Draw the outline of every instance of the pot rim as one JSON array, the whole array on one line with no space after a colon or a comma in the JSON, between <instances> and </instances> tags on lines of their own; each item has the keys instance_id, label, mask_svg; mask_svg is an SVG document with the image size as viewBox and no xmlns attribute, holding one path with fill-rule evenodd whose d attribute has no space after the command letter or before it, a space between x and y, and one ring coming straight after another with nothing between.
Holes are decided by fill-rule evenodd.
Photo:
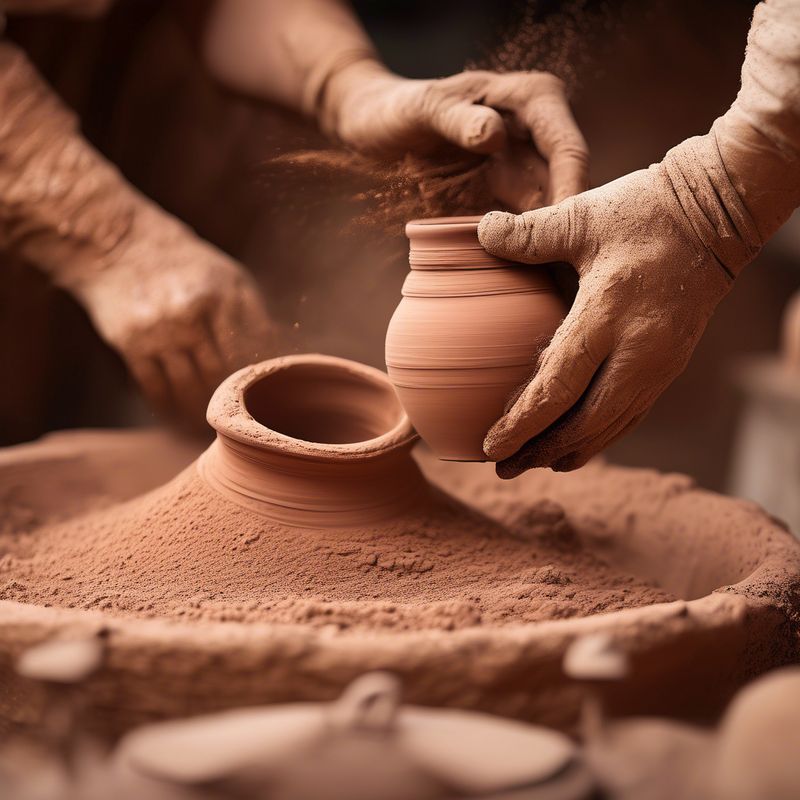
<instances>
[{"instance_id":1,"label":"pot rim","mask_svg":"<svg viewBox=\"0 0 800 800\"><path fill-rule=\"evenodd\" d=\"M409 240L409 263L412 271L419 270L470 270L493 269L520 265L513 262L499 258L491 254L483 248L478 239L477 230L482 216L459 216L455 217L443 217L423 218L410 221L406 224L405 233Z\"/></svg>"},{"instance_id":2,"label":"pot rim","mask_svg":"<svg viewBox=\"0 0 800 800\"><path fill-rule=\"evenodd\" d=\"M312 353L279 357L248 366L235 372L221 383L212 396L207 411L207 421L220 437L230 439L263 451L271 451L294 457L325 461L360 461L379 458L402 449L410 449L418 438L388 376L381 370L340 357ZM273 430L255 419L248 410L245 396L248 389L267 376L299 365L312 365L334 369L377 387L389 390L397 400L399 418L393 427L376 437L356 442L338 443L314 442L296 438Z\"/></svg>"},{"instance_id":3,"label":"pot rim","mask_svg":"<svg viewBox=\"0 0 800 800\"><path fill-rule=\"evenodd\" d=\"M477 230L477 227L484 215L471 215L444 217L440 217L420 218L409 221L406 225L406 235L409 235L409 227L414 232L417 227L428 228L432 226L436 226L438 230L469 230L473 228Z\"/></svg>"}]
</instances>

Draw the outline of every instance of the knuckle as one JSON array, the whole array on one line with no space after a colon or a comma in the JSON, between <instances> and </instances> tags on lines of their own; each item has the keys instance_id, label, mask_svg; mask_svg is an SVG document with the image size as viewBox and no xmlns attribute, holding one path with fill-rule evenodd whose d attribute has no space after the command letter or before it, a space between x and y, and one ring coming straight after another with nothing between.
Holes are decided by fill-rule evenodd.
<instances>
[{"instance_id":1,"label":"knuckle","mask_svg":"<svg viewBox=\"0 0 800 800\"><path fill-rule=\"evenodd\" d=\"M588 165L589 157L589 148L582 136L569 133L564 133L556 141L554 149L557 157L565 161L572 161L582 165Z\"/></svg>"},{"instance_id":2,"label":"knuckle","mask_svg":"<svg viewBox=\"0 0 800 800\"><path fill-rule=\"evenodd\" d=\"M539 405L550 404L561 404L569 401L573 398L574 392L571 383L563 378L559 372L555 372L548 375L543 381Z\"/></svg>"},{"instance_id":3,"label":"knuckle","mask_svg":"<svg viewBox=\"0 0 800 800\"><path fill-rule=\"evenodd\" d=\"M420 96L420 106L425 110L430 111L436 108L449 94L446 79L436 79L425 84L422 89Z\"/></svg>"}]
</instances>

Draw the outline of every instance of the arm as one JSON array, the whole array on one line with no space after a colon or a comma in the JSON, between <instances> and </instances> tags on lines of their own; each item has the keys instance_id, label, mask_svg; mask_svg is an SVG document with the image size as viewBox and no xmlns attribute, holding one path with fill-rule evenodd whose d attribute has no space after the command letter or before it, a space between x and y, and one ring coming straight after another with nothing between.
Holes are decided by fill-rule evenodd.
<instances>
[{"instance_id":1,"label":"arm","mask_svg":"<svg viewBox=\"0 0 800 800\"><path fill-rule=\"evenodd\" d=\"M239 266L129 186L116 169L103 159L80 135L75 116L64 107L17 47L0 41L0 244L35 264L84 305L100 335L118 350L150 399L162 408L182 411L199 422L211 392L226 373L263 353L269 342L266 317L253 287Z\"/></svg>"},{"instance_id":2,"label":"arm","mask_svg":"<svg viewBox=\"0 0 800 800\"><path fill-rule=\"evenodd\" d=\"M568 261L577 269L581 285L572 308L539 360L535 374L487 435L485 449L503 476L511 477L535 465L565 470L577 468L640 421L660 394L684 368L713 311L742 269L800 203L800 0L768 0L757 7L750 32L740 91L729 111L715 122L708 134L685 141L667 153L662 162L556 205L518 216L494 212L483 218L478 232L482 243L493 254L529 263Z\"/></svg>"},{"instance_id":3,"label":"arm","mask_svg":"<svg viewBox=\"0 0 800 800\"><path fill-rule=\"evenodd\" d=\"M549 198L554 202L587 188L588 148L571 115L562 82L553 75L540 72L497 74L475 70L436 80L409 80L393 74L382 64L369 39L345 0L217 0L210 16L205 45L207 65L219 80L236 89L292 108L314 118L328 135L355 150L382 157L396 157L408 151L429 152L445 141L475 153L500 155L520 132L549 164L550 174Z\"/></svg>"}]
</instances>

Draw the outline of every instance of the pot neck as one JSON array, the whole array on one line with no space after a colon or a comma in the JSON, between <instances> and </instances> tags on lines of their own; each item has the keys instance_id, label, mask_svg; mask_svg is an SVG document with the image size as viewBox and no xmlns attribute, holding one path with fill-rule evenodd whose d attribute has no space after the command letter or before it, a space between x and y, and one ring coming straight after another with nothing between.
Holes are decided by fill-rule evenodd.
<instances>
[{"instance_id":1,"label":"pot neck","mask_svg":"<svg viewBox=\"0 0 800 800\"><path fill-rule=\"evenodd\" d=\"M446 269L469 270L507 267L515 263L492 256L480 245L477 234L478 224L482 217L450 217L415 220L408 223L405 230L409 241L409 263L412 270L439 270Z\"/></svg>"},{"instance_id":2,"label":"pot neck","mask_svg":"<svg viewBox=\"0 0 800 800\"><path fill-rule=\"evenodd\" d=\"M208 420L217 432L217 439L198 461L199 474L211 488L230 501L277 522L296 527L313 528L348 527L390 520L427 496L427 485L410 452L417 438L384 373L353 362L324 356L294 356L262 363L234 374L220 386L209 405ZM341 380L356 393L362 385L370 391L387 392L377 396L385 402L399 403L395 423L390 429L362 442L330 444L297 439L261 425L246 409L246 393L272 374L300 367L307 383L309 371L319 368L319 413L329 412L331 403L339 403L344 410L349 396L341 390ZM361 414L375 414L375 425L384 424L385 410L370 402ZM286 392L285 375L279 387Z\"/></svg>"},{"instance_id":3,"label":"pot neck","mask_svg":"<svg viewBox=\"0 0 800 800\"><path fill-rule=\"evenodd\" d=\"M218 434L217 439L198 461L199 472L211 487L231 501L261 515L287 525L314 528L345 527L387 520L402 513L425 493L425 482L409 451L397 451L369 461L317 461L256 448Z\"/></svg>"}]
</instances>

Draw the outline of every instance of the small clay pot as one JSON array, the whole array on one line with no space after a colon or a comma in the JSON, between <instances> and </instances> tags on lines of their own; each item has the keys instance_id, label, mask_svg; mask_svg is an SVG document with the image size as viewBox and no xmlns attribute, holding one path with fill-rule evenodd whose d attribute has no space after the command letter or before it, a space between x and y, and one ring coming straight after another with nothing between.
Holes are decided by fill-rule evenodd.
<instances>
[{"instance_id":1,"label":"small clay pot","mask_svg":"<svg viewBox=\"0 0 800 800\"><path fill-rule=\"evenodd\" d=\"M391 380L415 428L441 460L486 461L482 442L490 426L500 417L511 394L531 376L537 354L550 339L567 311L545 268L511 263L490 255L480 246L476 232L480 217L452 217L409 221L405 231L410 240L410 272L402 288L403 297L389 324L386 341L386 363Z\"/></svg>"},{"instance_id":2,"label":"small clay pot","mask_svg":"<svg viewBox=\"0 0 800 800\"><path fill-rule=\"evenodd\" d=\"M217 431L217 439L197 462L201 476L228 500L284 524L302 527L338 527L378 521L392 516L421 499L426 484L410 454L417 437L385 373L349 360L321 355L294 355L267 361L238 371L221 384L209 403L207 422Z\"/></svg>"}]
</instances>

